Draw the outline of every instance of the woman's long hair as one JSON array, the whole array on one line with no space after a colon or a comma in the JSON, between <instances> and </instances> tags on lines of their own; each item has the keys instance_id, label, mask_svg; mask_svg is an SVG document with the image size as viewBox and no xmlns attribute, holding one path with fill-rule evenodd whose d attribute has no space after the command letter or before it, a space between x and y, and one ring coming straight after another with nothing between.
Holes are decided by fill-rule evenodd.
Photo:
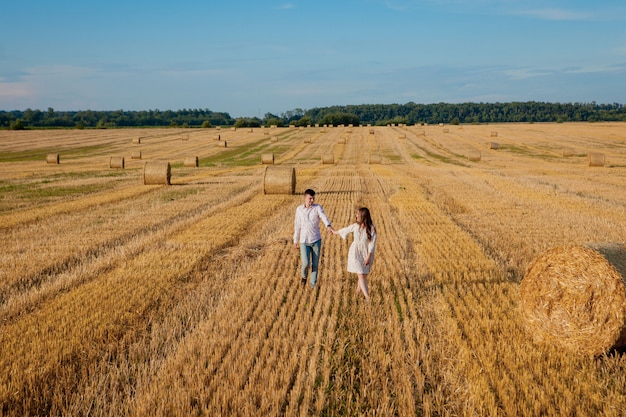
<instances>
[{"instance_id":1,"label":"woman's long hair","mask_svg":"<svg viewBox=\"0 0 626 417\"><path fill-rule=\"evenodd\" d=\"M365 207L362 207L358 209L359 217L359 226L365 226L368 239L368 241L371 241L373 225L372 222L369 209Z\"/></svg>"}]
</instances>

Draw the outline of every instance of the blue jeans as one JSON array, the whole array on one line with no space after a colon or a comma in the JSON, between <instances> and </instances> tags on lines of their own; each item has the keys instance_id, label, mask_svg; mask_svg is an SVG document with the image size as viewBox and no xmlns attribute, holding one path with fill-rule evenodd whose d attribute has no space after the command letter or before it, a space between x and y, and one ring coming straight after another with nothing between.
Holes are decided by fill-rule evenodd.
<instances>
[{"instance_id":1,"label":"blue jeans","mask_svg":"<svg viewBox=\"0 0 626 417\"><path fill-rule=\"evenodd\" d=\"M310 283L311 287L315 286L317 281L319 258L320 260L321 246L321 240L311 243L300 243L300 252L302 264L302 278L305 279L307 278L309 265L311 266L311 270Z\"/></svg>"}]
</instances>

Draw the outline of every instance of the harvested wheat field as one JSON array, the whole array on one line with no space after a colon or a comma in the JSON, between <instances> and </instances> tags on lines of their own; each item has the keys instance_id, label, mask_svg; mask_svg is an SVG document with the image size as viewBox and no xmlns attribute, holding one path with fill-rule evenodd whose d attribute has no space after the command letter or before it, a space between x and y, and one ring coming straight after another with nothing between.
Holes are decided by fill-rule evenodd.
<instances>
[{"instance_id":1,"label":"harvested wheat field","mask_svg":"<svg viewBox=\"0 0 626 417\"><path fill-rule=\"evenodd\" d=\"M626 340L618 340L598 352L557 343L553 337L535 338L520 311L520 288L530 264L553 247L597 244L623 245L626 238L626 127L621 123L452 125L445 134L438 126L377 127L375 136L366 128L275 128L270 141L262 129L218 131L228 147L215 147L216 129L0 131L0 265L0 416L343 415L458 416L623 416L626 405ZM336 229L352 223L357 206L369 206L378 234L376 257L369 279L371 303L355 294L356 277L345 270L350 242L324 232L318 287L300 286L298 253L292 243L294 213L304 190L312 187ZM262 155L272 153L274 166L295 169L295 192L264 193ZM143 169L151 163L169 164L170 185L143 183ZM603 166L589 166L588 154L604 154ZM110 169L111 156L125 159L124 169ZM183 166L188 155L197 155L197 168ZM497 150L485 145L497 130ZM59 163L46 163L48 154L59 154ZM333 155L333 164L322 163L324 155Z\"/></svg>"}]
</instances>

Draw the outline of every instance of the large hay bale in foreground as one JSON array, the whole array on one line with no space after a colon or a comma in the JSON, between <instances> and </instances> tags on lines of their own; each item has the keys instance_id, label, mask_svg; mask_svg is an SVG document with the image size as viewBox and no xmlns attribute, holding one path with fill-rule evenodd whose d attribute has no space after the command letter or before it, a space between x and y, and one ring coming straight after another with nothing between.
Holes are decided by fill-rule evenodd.
<instances>
[{"instance_id":1,"label":"large hay bale in foreground","mask_svg":"<svg viewBox=\"0 0 626 417\"><path fill-rule=\"evenodd\" d=\"M467 156L467 159L472 162L479 162L481 159L481 152L479 151L470 151Z\"/></svg>"},{"instance_id":2,"label":"large hay bale in foreground","mask_svg":"<svg viewBox=\"0 0 626 417\"><path fill-rule=\"evenodd\" d=\"M183 165L185 167L198 167L199 165L199 160L198 156L189 156L184 158Z\"/></svg>"},{"instance_id":3,"label":"large hay bale in foreground","mask_svg":"<svg viewBox=\"0 0 626 417\"><path fill-rule=\"evenodd\" d=\"M530 264L520 286L520 308L525 327L536 342L554 345L575 352L594 355L599 355L614 347L626 346L626 243L602 243L576 246L559 246L545 252Z\"/></svg>"},{"instance_id":4,"label":"large hay bale in foreground","mask_svg":"<svg viewBox=\"0 0 626 417\"><path fill-rule=\"evenodd\" d=\"M272 153L264 153L266 154L262 154L261 159L262 164L266 164L273 165L274 163L274 154Z\"/></svg>"},{"instance_id":5,"label":"large hay bale in foreground","mask_svg":"<svg viewBox=\"0 0 626 417\"><path fill-rule=\"evenodd\" d=\"M263 186L264 194L294 194L295 190L296 180L295 168L284 166L276 166L272 165L265 168Z\"/></svg>"},{"instance_id":6,"label":"large hay bale in foreground","mask_svg":"<svg viewBox=\"0 0 626 417\"><path fill-rule=\"evenodd\" d=\"M605 164L605 154L603 153L592 152L588 154L588 166L593 167L603 167Z\"/></svg>"},{"instance_id":7,"label":"large hay bale in foreground","mask_svg":"<svg viewBox=\"0 0 626 417\"><path fill-rule=\"evenodd\" d=\"M322 157L322 163L325 164L334 164L334 154L331 152L327 152L329 153L325 153Z\"/></svg>"},{"instance_id":8,"label":"large hay bale in foreground","mask_svg":"<svg viewBox=\"0 0 626 417\"><path fill-rule=\"evenodd\" d=\"M169 162L152 161L144 163L143 176L143 181L144 185L170 185L171 175L171 168Z\"/></svg>"},{"instance_id":9,"label":"large hay bale in foreground","mask_svg":"<svg viewBox=\"0 0 626 417\"><path fill-rule=\"evenodd\" d=\"M46 162L49 164L59 164L60 162L60 155L57 153L50 153L52 154L47 154L46 158Z\"/></svg>"},{"instance_id":10,"label":"large hay bale in foreground","mask_svg":"<svg viewBox=\"0 0 626 417\"><path fill-rule=\"evenodd\" d=\"M110 162L109 164L110 168L120 169L124 169L125 165L125 162L124 157L112 157L114 156L110 157Z\"/></svg>"}]
</instances>

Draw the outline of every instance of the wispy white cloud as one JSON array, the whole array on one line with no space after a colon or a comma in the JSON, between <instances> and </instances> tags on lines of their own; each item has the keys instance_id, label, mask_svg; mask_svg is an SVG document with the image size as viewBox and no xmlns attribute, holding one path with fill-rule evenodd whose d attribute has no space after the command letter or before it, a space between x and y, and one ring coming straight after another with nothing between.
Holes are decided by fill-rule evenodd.
<instances>
[{"instance_id":1,"label":"wispy white cloud","mask_svg":"<svg viewBox=\"0 0 626 417\"><path fill-rule=\"evenodd\" d=\"M554 8L536 8L538 9L516 10L511 10L507 12L508 14L529 17L534 19L556 21L584 21L601 19L601 17L598 13L586 11L578 11Z\"/></svg>"},{"instance_id":2,"label":"wispy white cloud","mask_svg":"<svg viewBox=\"0 0 626 417\"><path fill-rule=\"evenodd\" d=\"M291 3L284 3L275 7L276 10L288 10L295 9L295 4Z\"/></svg>"}]
</instances>

